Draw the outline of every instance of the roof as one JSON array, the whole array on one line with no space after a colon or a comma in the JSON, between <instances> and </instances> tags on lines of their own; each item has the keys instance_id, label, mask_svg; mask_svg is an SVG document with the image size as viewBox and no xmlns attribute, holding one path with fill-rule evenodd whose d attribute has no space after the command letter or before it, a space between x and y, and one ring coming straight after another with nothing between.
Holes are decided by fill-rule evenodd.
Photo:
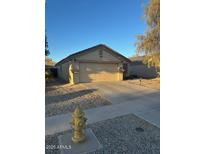
<instances>
[{"instance_id":1,"label":"roof","mask_svg":"<svg viewBox=\"0 0 205 154\"><path fill-rule=\"evenodd\" d=\"M56 66L64 63L67 62L72 59L83 54L88 53L95 50L99 48L104 48L110 50L108 51L113 51L111 52L125 61L127 62L131 62L130 59L127 58L116 51L107 46L103 44L100 44L95 46L82 50L83 51L74 52L76 53L72 54L58 62L57 64L56 62Z\"/></svg>"},{"instance_id":2,"label":"roof","mask_svg":"<svg viewBox=\"0 0 205 154\"><path fill-rule=\"evenodd\" d=\"M132 62L135 61L143 61L144 57L145 56L134 56L129 58Z\"/></svg>"},{"instance_id":3,"label":"roof","mask_svg":"<svg viewBox=\"0 0 205 154\"><path fill-rule=\"evenodd\" d=\"M48 68L55 68L55 66L53 65L45 65L46 70Z\"/></svg>"},{"instance_id":4,"label":"roof","mask_svg":"<svg viewBox=\"0 0 205 154\"><path fill-rule=\"evenodd\" d=\"M143 62L144 56L134 56L129 58L131 61L131 65L132 65L139 64L137 65L141 64L139 65L143 64Z\"/></svg>"}]
</instances>

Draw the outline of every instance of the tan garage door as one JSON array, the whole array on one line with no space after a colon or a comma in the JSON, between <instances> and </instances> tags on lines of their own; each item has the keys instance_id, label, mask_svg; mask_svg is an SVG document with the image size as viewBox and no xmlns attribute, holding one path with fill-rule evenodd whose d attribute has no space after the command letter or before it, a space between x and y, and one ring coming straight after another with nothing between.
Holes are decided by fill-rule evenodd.
<instances>
[{"instance_id":1,"label":"tan garage door","mask_svg":"<svg viewBox=\"0 0 205 154\"><path fill-rule=\"evenodd\" d=\"M90 82L107 81L117 81L118 79L118 77L117 64L113 64L95 63L80 63L80 82Z\"/></svg>"}]
</instances>

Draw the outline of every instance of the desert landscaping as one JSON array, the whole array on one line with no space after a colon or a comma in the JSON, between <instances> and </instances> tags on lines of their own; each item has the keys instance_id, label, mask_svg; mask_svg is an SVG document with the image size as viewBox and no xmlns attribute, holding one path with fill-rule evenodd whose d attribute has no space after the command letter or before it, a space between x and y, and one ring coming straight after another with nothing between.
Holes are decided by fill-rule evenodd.
<instances>
[{"instance_id":1,"label":"desert landscaping","mask_svg":"<svg viewBox=\"0 0 205 154\"><path fill-rule=\"evenodd\" d=\"M159 102L159 97L160 79L138 79L110 82L83 83L75 84L75 85L67 83L58 79L53 79L46 83L46 96L45 100L46 106L46 154L60 154L61 150L58 148L59 144L59 137L72 133L72 131L70 123L72 119L71 115L77 106L80 106L84 111L87 119L86 130L90 128L97 138L102 148L97 148L87 153L92 154L96 153L100 154L107 153L159 153L159 109L160 111Z\"/></svg>"},{"instance_id":2,"label":"desert landscaping","mask_svg":"<svg viewBox=\"0 0 205 154\"><path fill-rule=\"evenodd\" d=\"M45 100L46 110L45 115L46 113L46 117L73 112L75 108L79 105L82 109L88 109L111 104L110 102L100 96L96 91L96 89L88 89L80 84L75 85L65 84L64 82L60 81L57 79L50 81L50 83L47 83L46 88L46 95Z\"/></svg>"}]
</instances>

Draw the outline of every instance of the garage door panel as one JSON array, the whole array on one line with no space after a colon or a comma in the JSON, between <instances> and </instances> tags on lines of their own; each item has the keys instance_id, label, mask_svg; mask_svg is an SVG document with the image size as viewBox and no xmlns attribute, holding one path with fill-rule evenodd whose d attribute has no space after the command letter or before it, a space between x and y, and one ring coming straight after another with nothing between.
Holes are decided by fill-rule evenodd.
<instances>
[{"instance_id":1,"label":"garage door panel","mask_svg":"<svg viewBox=\"0 0 205 154\"><path fill-rule=\"evenodd\" d=\"M111 64L93 63L80 63L80 82L90 82L107 81L117 81L118 79L117 64Z\"/></svg>"}]
</instances>

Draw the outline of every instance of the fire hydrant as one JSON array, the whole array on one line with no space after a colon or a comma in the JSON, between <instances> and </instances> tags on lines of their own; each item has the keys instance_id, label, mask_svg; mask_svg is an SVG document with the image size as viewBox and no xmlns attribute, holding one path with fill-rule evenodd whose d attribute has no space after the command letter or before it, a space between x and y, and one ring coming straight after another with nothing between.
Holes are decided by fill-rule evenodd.
<instances>
[{"instance_id":1,"label":"fire hydrant","mask_svg":"<svg viewBox=\"0 0 205 154\"><path fill-rule=\"evenodd\" d=\"M73 143L77 143L81 142L85 140L85 133L86 123L87 119L84 117L85 115L81 108L78 106L74 111L72 115L72 121L70 123L73 130L71 131L73 131L72 134L72 139Z\"/></svg>"}]
</instances>

